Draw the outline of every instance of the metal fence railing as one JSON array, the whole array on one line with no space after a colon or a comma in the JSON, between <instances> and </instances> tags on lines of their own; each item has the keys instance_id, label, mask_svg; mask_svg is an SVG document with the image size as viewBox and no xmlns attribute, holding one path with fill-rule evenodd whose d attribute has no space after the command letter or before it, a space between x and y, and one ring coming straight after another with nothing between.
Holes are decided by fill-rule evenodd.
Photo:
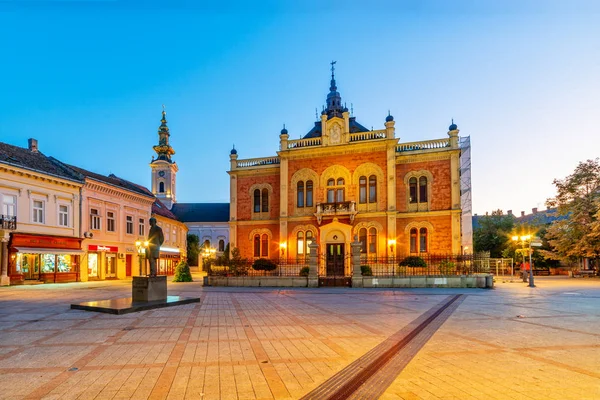
<instances>
[{"instance_id":1,"label":"metal fence railing","mask_svg":"<svg viewBox=\"0 0 600 400\"><path fill-rule=\"evenodd\" d=\"M491 268L490 258L484 255L428 254L420 254L391 257L374 257L360 256L360 265L365 273L377 277L408 276L434 276L467 275L478 273L491 273ZM227 266L211 265L208 269L208 276L269 276L292 277L305 276L306 270L309 266L309 257L270 259L272 269L254 269L255 259L231 260ZM328 260L325 254L320 254L317 258L317 272L319 276L351 276L353 271L352 258L348 255L344 255L337 261Z\"/></svg>"},{"instance_id":2,"label":"metal fence railing","mask_svg":"<svg viewBox=\"0 0 600 400\"><path fill-rule=\"evenodd\" d=\"M223 266L211 265L208 269L208 276L272 276L295 277L300 276L302 269L309 266L309 261L308 257L300 257L296 258L282 258L269 260L276 266L271 270L253 269L254 259L245 259L230 261L229 265Z\"/></svg>"},{"instance_id":3,"label":"metal fence railing","mask_svg":"<svg viewBox=\"0 0 600 400\"><path fill-rule=\"evenodd\" d=\"M417 256L411 255L392 257L361 257L361 266L368 266L371 270L372 276L413 276L417 275L430 276L465 275L477 273L488 273L490 269L489 266L489 258L484 256L479 256L471 254L467 255L443 254L421 254Z\"/></svg>"}]
</instances>

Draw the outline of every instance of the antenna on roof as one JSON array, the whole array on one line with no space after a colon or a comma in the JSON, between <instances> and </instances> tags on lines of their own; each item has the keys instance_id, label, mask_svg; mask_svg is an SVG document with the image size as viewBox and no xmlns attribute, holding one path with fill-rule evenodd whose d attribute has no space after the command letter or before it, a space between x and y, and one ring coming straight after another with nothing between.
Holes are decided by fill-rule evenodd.
<instances>
[{"instance_id":1,"label":"antenna on roof","mask_svg":"<svg viewBox=\"0 0 600 400\"><path fill-rule=\"evenodd\" d=\"M316 106L315 111L315 117L317 121L319 119L318 114L318 109Z\"/></svg>"},{"instance_id":2,"label":"antenna on roof","mask_svg":"<svg viewBox=\"0 0 600 400\"><path fill-rule=\"evenodd\" d=\"M354 116L353 113L353 103L351 103L351 116L353 117Z\"/></svg>"}]
</instances>

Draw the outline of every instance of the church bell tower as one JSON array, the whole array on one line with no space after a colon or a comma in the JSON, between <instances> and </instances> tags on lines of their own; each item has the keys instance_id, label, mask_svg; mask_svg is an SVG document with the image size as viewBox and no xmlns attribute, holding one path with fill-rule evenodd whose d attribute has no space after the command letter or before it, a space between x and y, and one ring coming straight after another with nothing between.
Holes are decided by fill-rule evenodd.
<instances>
[{"instance_id":1,"label":"church bell tower","mask_svg":"<svg viewBox=\"0 0 600 400\"><path fill-rule=\"evenodd\" d=\"M161 124L158 129L159 140L157 145L153 146L153 150L158 154L156 159L153 157L150 164L152 177L152 193L170 209L176 201L176 174L178 170L178 166L170 157L176 153L169 143L170 132L167 125L166 112L163 105Z\"/></svg>"}]
</instances>

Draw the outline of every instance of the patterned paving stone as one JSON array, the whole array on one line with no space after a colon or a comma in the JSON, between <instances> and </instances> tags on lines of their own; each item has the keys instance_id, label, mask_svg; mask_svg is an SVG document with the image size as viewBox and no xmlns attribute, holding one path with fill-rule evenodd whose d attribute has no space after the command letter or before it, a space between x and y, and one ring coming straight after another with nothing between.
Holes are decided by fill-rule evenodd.
<instances>
[{"instance_id":1,"label":"patterned paving stone","mask_svg":"<svg viewBox=\"0 0 600 400\"><path fill-rule=\"evenodd\" d=\"M600 280L537 278L535 290L521 284L499 282L494 290L407 289L399 290L325 289L204 288L199 284L169 284L169 293L203 297L201 303L122 316L107 315L69 310L70 303L128 296L131 283L122 281L0 288L0 399L296 399L304 396L428 311L431 307L450 295L466 293L466 298L402 369L384 375L389 384L380 397L387 399L600 399L600 334L595 327L600 326Z\"/></svg>"}]
</instances>

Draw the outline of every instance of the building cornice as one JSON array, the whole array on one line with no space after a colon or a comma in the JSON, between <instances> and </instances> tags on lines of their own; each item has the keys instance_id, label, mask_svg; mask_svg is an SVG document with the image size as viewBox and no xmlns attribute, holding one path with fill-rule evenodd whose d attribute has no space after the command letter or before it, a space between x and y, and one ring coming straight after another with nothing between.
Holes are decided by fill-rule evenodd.
<instances>
[{"instance_id":1,"label":"building cornice","mask_svg":"<svg viewBox=\"0 0 600 400\"><path fill-rule=\"evenodd\" d=\"M122 188L119 188L110 184L101 181L95 180L92 178L86 177L86 183L84 187L86 189L100 193L107 194L113 196L117 196L124 199L141 202L147 204L151 206L154 202L154 197L145 196Z\"/></svg>"},{"instance_id":2,"label":"building cornice","mask_svg":"<svg viewBox=\"0 0 600 400\"><path fill-rule=\"evenodd\" d=\"M422 218L442 216L448 216L456 214L461 214L460 208L455 210L443 210L431 211L409 212L399 212L396 214L396 218Z\"/></svg>"},{"instance_id":3,"label":"building cornice","mask_svg":"<svg viewBox=\"0 0 600 400\"><path fill-rule=\"evenodd\" d=\"M33 169L18 167L6 162L0 162L0 172L9 173L15 175L23 176L31 179L44 181L53 184L75 188L79 188L83 186L83 181L73 180L57 176L58 175L51 174Z\"/></svg>"}]
</instances>

